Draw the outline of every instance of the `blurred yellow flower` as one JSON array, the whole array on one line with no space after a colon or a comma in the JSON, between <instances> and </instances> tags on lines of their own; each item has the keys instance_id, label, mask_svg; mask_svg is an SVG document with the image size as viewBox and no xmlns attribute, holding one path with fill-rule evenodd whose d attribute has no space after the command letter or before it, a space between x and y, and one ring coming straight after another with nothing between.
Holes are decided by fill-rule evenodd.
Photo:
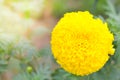
<instances>
[{"instance_id":1,"label":"blurred yellow flower","mask_svg":"<svg viewBox=\"0 0 120 80\"><path fill-rule=\"evenodd\" d=\"M60 64L62 68L71 73L74 74L84 76L82 75L87 75L91 73L95 72L102 68L109 58L109 55L113 55L115 50L114 49L112 43L114 39L114 37L112 33L109 30L107 26L107 23L103 23L99 18L94 19L92 14L91 14L87 11L84 12L80 11L78 12L76 12L66 13L63 18L59 21L55 27L52 32L51 42L51 46L53 54L58 63Z\"/></svg>"}]
</instances>

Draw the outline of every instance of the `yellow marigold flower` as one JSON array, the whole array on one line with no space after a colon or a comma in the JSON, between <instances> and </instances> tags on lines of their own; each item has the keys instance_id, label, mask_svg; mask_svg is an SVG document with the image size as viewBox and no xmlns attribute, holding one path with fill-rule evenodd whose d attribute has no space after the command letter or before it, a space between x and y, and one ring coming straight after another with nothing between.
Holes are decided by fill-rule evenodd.
<instances>
[{"instance_id":1,"label":"yellow marigold flower","mask_svg":"<svg viewBox=\"0 0 120 80\"><path fill-rule=\"evenodd\" d=\"M82 75L87 75L91 73L95 72L102 68L109 58L109 55L113 55L115 50L114 49L112 43L114 39L114 37L112 33L109 30L107 26L107 23L103 23L99 18L94 19L92 14L91 14L87 11L84 12L80 11L78 12L76 12L66 13L64 16L58 23L55 27L52 32L51 45L52 51L55 58L62 68L71 73L74 74L84 76Z\"/></svg>"}]
</instances>

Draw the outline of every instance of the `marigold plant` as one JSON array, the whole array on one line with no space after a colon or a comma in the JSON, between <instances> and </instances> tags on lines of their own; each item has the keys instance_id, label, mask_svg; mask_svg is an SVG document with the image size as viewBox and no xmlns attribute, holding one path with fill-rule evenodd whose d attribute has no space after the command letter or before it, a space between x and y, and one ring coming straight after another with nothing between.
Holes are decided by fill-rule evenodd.
<instances>
[{"instance_id":1,"label":"marigold plant","mask_svg":"<svg viewBox=\"0 0 120 80\"><path fill-rule=\"evenodd\" d=\"M94 16L87 11L84 12L80 11L78 12L76 12L66 13L63 18L59 21L55 27L52 32L51 42L51 46L53 54L55 58L62 68L67 71L73 74L79 75L84 76L82 75L87 75L91 73L95 72L102 68L104 65L108 60L110 56L108 55L113 55L114 53L114 49L112 43L114 39L114 38L113 34L109 31L107 24L108 23L103 23L101 19L92 17Z\"/></svg>"}]
</instances>

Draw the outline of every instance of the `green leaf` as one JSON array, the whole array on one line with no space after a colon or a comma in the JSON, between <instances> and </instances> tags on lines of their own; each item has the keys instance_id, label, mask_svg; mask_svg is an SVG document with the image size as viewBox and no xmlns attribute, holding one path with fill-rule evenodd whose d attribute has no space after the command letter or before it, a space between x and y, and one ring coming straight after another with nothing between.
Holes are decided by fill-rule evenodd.
<instances>
[{"instance_id":1,"label":"green leaf","mask_svg":"<svg viewBox=\"0 0 120 80\"><path fill-rule=\"evenodd\" d=\"M0 60L0 73L1 73L7 70L8 62L4 60Z\"/></svg>"},{"instance_id":2,"label":"green leaf","mask_svg":"<svg viewBox=\"0 0 120 80\"><path fill-rule=\"evenodd\" d=\"M60 68L59 68L52 74L52 78L54 78L51 80L95 80L90 76L92 75L84 76L79 76L71 74L67 72Z\"/></svg>"}]
</instances>

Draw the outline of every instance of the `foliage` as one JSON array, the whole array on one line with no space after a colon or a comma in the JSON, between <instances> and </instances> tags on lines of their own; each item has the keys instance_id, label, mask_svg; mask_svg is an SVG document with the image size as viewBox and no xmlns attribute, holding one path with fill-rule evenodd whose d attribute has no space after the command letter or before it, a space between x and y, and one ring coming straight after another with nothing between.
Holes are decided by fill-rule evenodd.
<instances>
[{"instance_id":1,"label":"foliage","mask_svg":"<svg viewBox=\"0 0 120 80\"><path fill-rule=\"evenodd\" d=\"M53 7L52 5L53 9L53 15L58 18L64 15L65 12L75 11L76 9L76 11L79 10L81 5L80 4L81 1L79 0L74 1L70 0L69 1L65 0L53 0ZM73 3L74 3L74 5L70 5Z\"/></svg>"},{"instance_id":2,"label":"foliage","mask_svg":"<svg viewBox=\"0 0 120 80\"><path fill-rule=\"evenodd\" d=\"M31 71L33 72L26 71L22 73L17 75L18 76L15 76L13 80L51 80L51 75L50 77L51 72L49 66L50 65L43 65L45 66L41 65L40 65L38 69L37 68L35 72Z\"/></svg>"},{"instance_id":3,"label":"foliage","mask_svg":"<svg viewBox=\"0 0 120 80\"><path fill-rule=\"evenodd\" d=\"M35 48L30 44L30 42L23 38L19 38L19 37L7 34L1 33L0 36L0 66L1 64L0 69L1 72L5 70L2 70L7 68L4 66L7 66L8 62L11 63L9 62L11 58L15 58L19 60L24 62L28 62L31 61L33 56L35 56L36 50L35 52Z\"/></svg>"},{"instance_id":4,"label":"foliage","mask_svg":"<svg viewBox=\"0 0 120 80\"><path fill-rule=\"evenodd\" d=\"M53 0L53 4L52 2L53 6L52 4L53 10L53 16L57 17L58 18L59 18L63 16L65 12L78 11L82 11L80 10L85 11L87 10L96 15L100 14L103 15L104 13L104 9L100 7L107 1L105 0L75 0L77 1L69 0L70 1L64 0Z\"/></svg>"}]
</instances>

